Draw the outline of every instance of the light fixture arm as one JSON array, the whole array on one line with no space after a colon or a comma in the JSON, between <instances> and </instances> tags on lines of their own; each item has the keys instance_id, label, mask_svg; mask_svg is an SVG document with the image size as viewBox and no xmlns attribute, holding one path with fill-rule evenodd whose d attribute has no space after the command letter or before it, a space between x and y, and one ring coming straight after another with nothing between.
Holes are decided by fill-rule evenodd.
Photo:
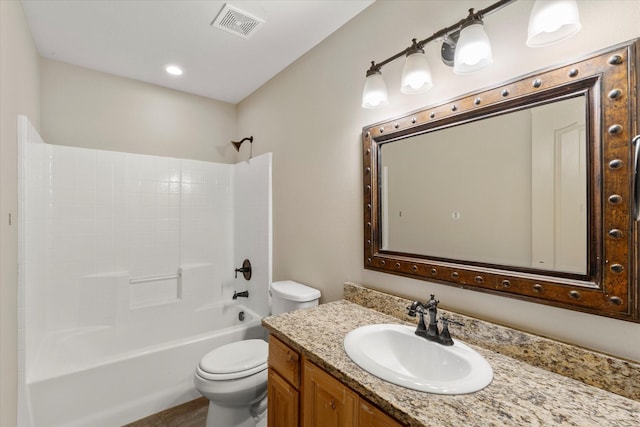
<instances>
[{"instance_id":1,"label":"light fixture arm","mask_svg":"<svg viewBox=\"0 0 640 427\"><path fill-rule=\"evenodd\" d=\"M394 61L399 58L406 56L409 51L416 48L422 49L427 44L432 41L444 38L445 42L450 43L446 41L448 35L461 29L467 23L480 20L485 16L498 10L517 0L500 0L493 4L474 13L474 9L469 9L469 15L452 25L444 28L438 31L426 39L416 42L416 39L412 39L413 45L378 63L374 61L371 62L371 66L367 72L367 77L373 73L381 72L381 68L387 64Z\"/></svg>"}]
</instances>

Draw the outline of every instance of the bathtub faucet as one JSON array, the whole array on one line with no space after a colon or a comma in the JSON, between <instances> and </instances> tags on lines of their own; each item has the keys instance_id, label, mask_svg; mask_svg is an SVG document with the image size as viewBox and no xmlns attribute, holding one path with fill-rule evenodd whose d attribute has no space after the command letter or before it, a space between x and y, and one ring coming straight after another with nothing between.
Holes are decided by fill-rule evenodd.
<instances>
[{"instance_id":1,"label":"bathtub faucet","mask_svg":"<svg viewBox=\"0 0 640 427\"><path fill-rule=\"evenodd\" d=\"M250 261L246 258L243 262L243 263L241 268L236 268L235 271L235 278L239 277L238 276L238 273L242 273L245 280L250 280L252 275L252 267Z\"/></svg>"},{"instance_id":2,"label":"bathtub faucet","mask_svg":"<svg viewBox=\"0 0 640 427\"><path fill-rule=\"evenodd\" d=\"M239 297L243 297L248 298L249 296L248 290L246 291L238 292L234 291L234 293L232 297L233 300L235 300Z\"/></svg>"}]
</instances>

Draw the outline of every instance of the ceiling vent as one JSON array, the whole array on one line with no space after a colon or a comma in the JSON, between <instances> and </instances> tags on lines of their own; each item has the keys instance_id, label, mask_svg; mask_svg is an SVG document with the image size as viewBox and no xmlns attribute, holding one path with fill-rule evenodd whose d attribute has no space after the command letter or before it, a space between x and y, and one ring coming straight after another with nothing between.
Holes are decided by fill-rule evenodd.
<instances>
[{"instance_id":1,"label":"ceiling vent","mask_svg":"<svg viewBox=\"0 0 640 427\"><path fill-rule=\"evenodd\" d=\"M258 28L264 24L263 20L232 6L225 4L225 5L211 24L214 27L248 39Z\"/></svg>"}]
</instances>

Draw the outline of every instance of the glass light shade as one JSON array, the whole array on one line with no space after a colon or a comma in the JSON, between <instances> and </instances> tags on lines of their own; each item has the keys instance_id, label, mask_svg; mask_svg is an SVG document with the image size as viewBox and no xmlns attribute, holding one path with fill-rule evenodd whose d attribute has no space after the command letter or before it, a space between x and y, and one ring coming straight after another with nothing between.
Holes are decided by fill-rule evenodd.
<instances>
[{"instance_id":1,"label":"glass light shade","mask_svg":"<svg viewBox=\"0 0 640 427\"><path fill-rule=\"evenodd\" d=\"M362 107L370 109L381 107L389 104L387 89L381 72L378 71L367 76L362 96Z\"/></svg>"},{"instance_id":2,"label":"glass light shade","mask_svg":"<svg viewBox=\"0 0 640 427\"><path fill-rule=\"evenodd\" d=\"M493 64L491 45L488 37L480 20L462 28L456 47L454 58L454 73L459 74L464 74L473 72Z\"/></svg>"},{"instance_id":3,"label":"glass light shade","mask_svg":"<svg viewBox=\"0 0 640 427\"><path fill-rule=\"evenodd\" d=\"M581 27L577 2L574 0L536 0L532 9L529 20L527 44L530 47L540 47L549 45L560 41L570 37L580 31Z\"/></svg>"},{"instance_id":4,"label":"glass light shade","mask_svg":"<svg viewBox=\"0 0 640 427\"><path fill-rule=\"evenodd\" d=\"M433 86L432 78L430 68L424 52L419 51L408 55L406 58L401 81L401 93L413 94L426 91Z\"/></svg>"}]
</instances>

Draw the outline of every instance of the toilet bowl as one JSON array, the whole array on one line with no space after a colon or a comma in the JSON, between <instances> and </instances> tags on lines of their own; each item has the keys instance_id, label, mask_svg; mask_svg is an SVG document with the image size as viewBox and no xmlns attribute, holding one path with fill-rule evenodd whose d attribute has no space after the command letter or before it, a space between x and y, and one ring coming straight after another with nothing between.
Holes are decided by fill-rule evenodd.
<instances>
[{"instance_id":1,"label":"toilet bowl","mask_svg":"<svg viewBox=\"0 0 640 427\"><path fill-rule=\"evenodd\" d=\"M267 373L268 345L266 341L258 339L252 339L227 344L212 350L203 357L196 368L194 383L198 391L209 400L206 427L267 427ZM273 282L271 287L273 315L306 307L317 305L320 297L320 291L293 281Z\"/></svg>"},{"instance_id":2,"label":"toilet bowl","mask_svg":"<svg viewBox=\"0 0 640 427\"><path fill-rule=\"evenodd\" d=\"M254 427L266 420L267 368L268 345L265 341L258 339L252 339L232 343L222 346L206 354L201 360L196 369L194 383L199 392L210 401L207 418L206 427Z\"/></svg>"}]
</instances>

